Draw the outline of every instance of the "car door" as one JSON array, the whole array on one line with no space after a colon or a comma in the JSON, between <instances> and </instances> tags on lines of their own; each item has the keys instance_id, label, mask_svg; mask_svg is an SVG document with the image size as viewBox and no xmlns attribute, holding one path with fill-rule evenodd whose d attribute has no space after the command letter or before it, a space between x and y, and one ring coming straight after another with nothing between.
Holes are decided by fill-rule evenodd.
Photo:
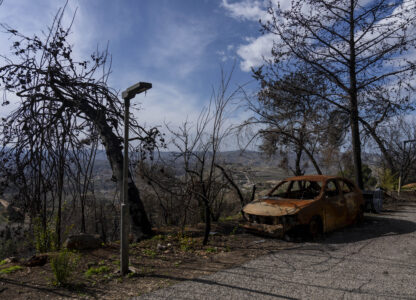
<instances>
[{"instance_id":1,"label":"car door","mask_svg":"<svg viewBox=\"0 0 416 300\"><path fill-rule=\"evenodd\" d=\"M324 198L325 206L324 210L325 226L325 231L329 231L334 230L344 225L347 219L346 206L346 202L343 196L335 179L331 179L326 182L324 189Z\"/></svg>"},{"instance_id":2,"label":"car door","mask_svg":"<svg viewBox=\"0 0 416 300\"><path fill-rule=\"evenodd\" d=\"M338 181L340 189L341 192L345 200L345 206L347 214L347 223L350 224L356 219L357 215L359 212L359 204L357 200L357 197L353 184L343 179L339 179Z\"/></svg>"}]
</instances>

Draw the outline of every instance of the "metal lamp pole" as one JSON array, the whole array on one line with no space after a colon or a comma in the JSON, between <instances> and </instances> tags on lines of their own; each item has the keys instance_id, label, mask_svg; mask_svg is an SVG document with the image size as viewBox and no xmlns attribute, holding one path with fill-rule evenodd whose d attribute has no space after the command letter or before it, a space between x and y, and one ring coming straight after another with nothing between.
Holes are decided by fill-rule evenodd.
<instances>
[{"instance_id":1,"label":"metal lamp pole","mask_svg":"<svg viewBox=\"0 0 416 300\"><path fill-rule=\"evenodd\" d=\"M120 269L121 275L125 275L128 271L129 256L128 251L129 217L128 192L128 164L129 160L128 156L129 134L129 113L130 101L134 96L138 94L146 91L152 87L152 83L139 82L122 92L122 97L124 100L125 107L124 120L124 146L123 169L123 177L121 189L121 218L120 225L121 223L120 240Z\"/></svg>"}]
</instances>

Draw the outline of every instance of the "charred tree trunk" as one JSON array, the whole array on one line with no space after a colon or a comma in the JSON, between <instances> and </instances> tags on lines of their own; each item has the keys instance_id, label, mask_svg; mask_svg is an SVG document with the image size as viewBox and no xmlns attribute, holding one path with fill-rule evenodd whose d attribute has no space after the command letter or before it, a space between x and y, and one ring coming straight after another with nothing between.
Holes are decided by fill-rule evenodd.
<instances>
[{"instance_id":1,"label":"charred tree trunk","mask_svg":"<svg viewBox=\"0 0 416 300\"><path fill-rule=\"evenodd\" d=\"M81 101L80 110L87 115L97 128L101 139L106 151L106 154L111 166L113 174L113 179L118 183L120 188L121 188L123 173L123 159L121 141L119 137L115 134L105 119L105 113L94 109L86 103ZM134 239L137 241L152 235L151 225L146 214L143 204L141 200L139 191L133 180L130 171L128 177L128 201L130 212L131 223L131 228Z\"/></svg>"},{"instance_id":2,"label":"charred tree trunk","mask_svg":"<svg viewBox=\"0 0 416 300\"><path fill-rule=\"evenodd\" d=\"M238 186L231 177L221 165L215 164L215 167L219 168L221 171L224 177L232 187L233 187L237 194L240 200L241 207L243 207L245 205L245 201L246 202L242 193Z\"/></svg>"},{"instance_id":3,"label":"charred tree trunk","mask_svg":"<svg viewBox=\"0 0 416 300\"><path fill-rule=\"evenodd\" d=\"M205 219L206 217L205 224L205 230L204 234L203 245L207 245L209 237L209 234L211 230L211 214L210 210L209 203L207 203L207 200L204 200L205 206Z\"/></svg>"},{"instance_id":4,"label":"charred tree trunk","mask_svg":"<svg viewBox=\"0 0 416 300\"><path fill-rule=\"evenodd\" d=\"M349 94L350 98L350 114L351 130L352 140L353 154L355 173L355 179L357 184L360 189L363 189L362 165L361 156L361 144L359 131L358 108L358 101L357 97L358 93L356 77L356 58L355 33L354 18L355 0L350 0L350 38L349 42L350 54L349 66L350 84Z\"/></svg>"},{"instance_id":5,"label":"charred tree trunk","mask_svg":"<svg viewBox=\"0 0 416 300\"><path fill-rule=\"evenodd\" d=\"M299 146L296 150L295 171L295 176L299 176L303 175L300 164L301 164L302 150L301 146L300 148Z\"/></svg>"}]
</instances>

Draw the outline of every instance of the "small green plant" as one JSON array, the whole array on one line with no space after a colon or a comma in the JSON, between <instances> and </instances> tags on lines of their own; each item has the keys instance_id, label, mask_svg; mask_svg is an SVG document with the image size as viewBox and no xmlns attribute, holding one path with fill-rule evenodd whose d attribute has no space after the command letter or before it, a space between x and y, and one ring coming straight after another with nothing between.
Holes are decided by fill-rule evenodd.
<instances>
[{"instance_id":1,"label":"small green plant","mask_svg":"<svg viewBox=\"0 0 416 300\"><path fill-rule=\"evenodd\" d=\"M394 190L397 188L398 184L398 178L395 173L394 175L390 169L386 169L384 170L383 170L379 179L380 183L380 187L388 191Z\"/></svg>"},{"instance_id":2,"label":"small green plant","mask_svg":"<svg viewBox=\"0 0 416 300\"><path fill-rule=\"evenodd\" d=\"M51 222L47 223L45 229L41 219L42 218L36 218L34 221L34 241L35 247L38 253L43 253L56 250L56 246L55 244L56 238L56 234L54 229L55 225Z\"/></svg>"},{"instance_id":3,"label":"small green plant","mask_svg":"<svg viewBox=\"0 0 416 300\"><path fill-rule=\"evenodd\" d=\"M164 236L160 234L158 235L156 235L152 237L152 240L165 240L165 236Z\"/></svg>"},{"instance_id":4,"label":"small green plant","mask_svg":"<svg viewBox=\"0 0 416 300\"><path fill-rule=\"evenodd\" d=\"M237 225L234 226L232 231L231 231L230 235L235 235L239 227L238 223Z\"/></svg>"},{"instance_id":5,"label":"small green plant","mask_svg":"<svg viewBox=\"0 0 416 300\"><path fill-rule=\"evenodd\" d=\"M64 285L68 284L68 283L73 271L75 270L78 264L79 259L79 255L76 254L64 248L51 258L51 266L53 271L54 277L54 285Z\"/></svg>"},{"instance_id":6,"label":"small green plant","mask_svg":"<svg viewBox=\"0 0 416 300\"><path fill-rule=\"evenodd\" d=\"M150 256L151 258L155 258L157 254L156 251L155 251L151 249L144 249L143 252L146 256Z\"/></svg>"},{"instance_id":7,"label":"small green plant","mask_svg":"<svg viewBox=\"0 0 416 300\"><path fill-rule=\"evenodd\" d=\"M85 272L85 276L88 277L92 277L90 276L101 274L105 274L110 272L110 268L107 266L101 266L97 267L91 267Z\"/></svg>"},{"instance_id":8,"label":"small green plant","mask_svg":"<svg viewBox=\"0 0 416 300\"><path fill-rule=\"evenodd\" d=\"M178 261L174 263L174 266L177 267L181 264L181 261Z\"/></svg>"},{"instance_id":9,"label":"small green plant","mask_svg":"<svg viewBox=\"0 0 416 300\"><path fill-rule=\"evenodd\" d=\"M19 270L24 269L20 266L14 265L16 266L11 266L7 268L2 269L0 270L0 274L9 274Z\"/></svg>"},{"instance_id":10,"label":"small green plant","mask_svg":"<svg viewBox=\"0 0 416 300\"><path fill-rule=\"evenodd\" d=\"M218 248L216 247L207 247L206 250L206 252L212 253L216 253L218 250Z\"/></svg>"},{"instance_id":11,"label":"small green plant","mask_svg":"<svg viewBox=\"0 0 416 300\"><path fill-rule=\"evenodd\" d=\"M179 237L179 241L181 250L186 252L194 249L196 242L192 237L189 237L185 235Z\"/></svg>"},{"instance_id":12,"label":"small green plant","mask_svg":"<svg viewBox=\"0 0 416 300\"><path fill-rule=\"evenodd\" d=\"M116 259L112 261L112 265L113 264L117 266L120 266L120 260L118 259Z\"/></svg>"},{"instance_id":13,"label":"small green plant","mask_svg":"<svg viewBox=\"0 0 416 300\"><path fill-rule=\"evenodd\" d=\"M0 266L6 264L8 261L5 259L0 261Z\"/></svg>"}]
</instances>

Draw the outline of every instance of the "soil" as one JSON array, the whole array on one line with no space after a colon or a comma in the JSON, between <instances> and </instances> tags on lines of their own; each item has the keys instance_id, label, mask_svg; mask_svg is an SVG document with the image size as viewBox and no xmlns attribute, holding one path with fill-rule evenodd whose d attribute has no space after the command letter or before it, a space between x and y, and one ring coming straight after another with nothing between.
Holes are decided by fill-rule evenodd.
<instances>
[{"instance_id":1,"label":"soil","mask_svg":"<svg viewBox=\"0 0 416 300\"><path fill-rule=\"evenodd\" d=\"M9 299L126 299L168 286L178 282L198 277L240 265L259 256L281 249L292 247L297 243L245 233L238 226L238 220L228 220L213 225L208 246L202 246L203 224L185 230L184 235L179 235L180 229L172 227L155 229L156 235L151 239L130 245L130 267L132 272L125 276L119 275L119 243L111 243L93 251L83 251L76 254L79 258L77 265L66 285L54 285L54 277L51 266L50 259L44 266L28 267L24 266L25 260L13 263L0 262L0 298ZM391 197L385 197L384 211L395 210L400 206L401 202ZM1 271L17 265L23 268L8 274L1 274ZM96 270L96 274L88 274L88 270ZM56 254L48 253L49 258ZM302 242L302 238L296 242Z\"/></svg>"},{"instance_id":2,"label":"soil","mask_svg":"<svg viewBox=\"0 0 416 300\"><path fill-rule=\"evenodd\" d=\"M248 234L238 228L238 221L233 220L214 224L212 230L208 245L202 247L203 231L203 224L192 228L187 228L182 238L178 228L162 228L156 230L156 235L151 239L130 245L130 269L133 271L126 276L120 276L119 269L119 243L108 244L96 250L78 252L78 258L77 266L67 284L61 286L54 284L54 275L52 271L50 260L44 266L26 267L23 260L16 263L3 263L0 267L0 271L19 264L22 268L8 274L0 274L0 298L7 299L43 299L47 298L62 299L126 299L156 290L178 282L202 276L241 264L258 256L290 246L294 244L282 240ZM97 274L87 274L88 269L97 270ZM48 253L51 258L55 253Z\"/></svg>"}]
</instances>

